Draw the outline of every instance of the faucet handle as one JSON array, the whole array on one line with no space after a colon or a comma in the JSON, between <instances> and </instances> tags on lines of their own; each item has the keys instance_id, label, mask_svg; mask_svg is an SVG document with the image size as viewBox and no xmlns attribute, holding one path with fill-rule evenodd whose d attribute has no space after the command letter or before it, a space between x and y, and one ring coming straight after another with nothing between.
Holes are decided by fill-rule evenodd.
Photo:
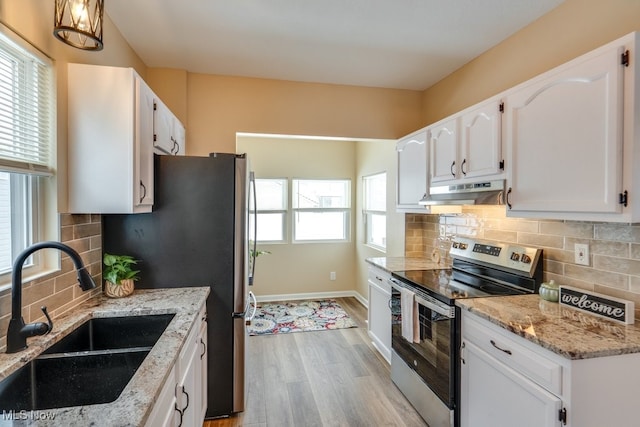
<instances>
[{"instance_id":1,"label":"faucet handle","mask_svg":"<svg viewBox=\"0 0 640 427\"><path fill-rule=\"evenodd\" d=\"M42 306L41 309L45 316L48 322L48 324L46 332L43 334L45 335L49 333L50 333L53 328L53 323L51 318L48 313L47 308L46 306Z\"/></svg>"}]
</instances>

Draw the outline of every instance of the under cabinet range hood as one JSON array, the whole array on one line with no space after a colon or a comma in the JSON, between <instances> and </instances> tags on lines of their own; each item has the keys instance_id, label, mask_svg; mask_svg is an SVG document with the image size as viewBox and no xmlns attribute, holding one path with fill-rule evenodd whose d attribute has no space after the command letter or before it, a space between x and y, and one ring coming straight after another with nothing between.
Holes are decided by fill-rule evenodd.
<instances>
[{"instance_id":1,"label":"under cabinet range hood","mask_svg":"<svg viewBox=\"0 0 640 427\"><path fill-rule=\"evenodd\" d=\"M493 181L437 186L431 186L429 190L430 194L419 201L419 205L429 206L452 205L505 205L505 180L495 180Z\"/></svg>"}]
</instances>

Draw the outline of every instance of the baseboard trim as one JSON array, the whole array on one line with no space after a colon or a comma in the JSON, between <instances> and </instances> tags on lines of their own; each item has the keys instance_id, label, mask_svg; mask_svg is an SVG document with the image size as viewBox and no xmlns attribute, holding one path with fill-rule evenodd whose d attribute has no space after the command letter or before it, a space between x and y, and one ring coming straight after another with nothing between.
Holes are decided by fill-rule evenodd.
<instances>
[{"instance_id":1,"label":"baseboard trim","mask_svg":"<svg viewBox=\"0 0 640 427\"><path fill-rule=\"evenodd\" d=\"M257 302L267 302L278 301L295 300L318 299L348 297L354 297L366 308L368 308L368 302L362 295L355 291L334 291L330 292L319 292L307 293L285 294L261 295L256 295Z\"/></svg>"}]
</instances>

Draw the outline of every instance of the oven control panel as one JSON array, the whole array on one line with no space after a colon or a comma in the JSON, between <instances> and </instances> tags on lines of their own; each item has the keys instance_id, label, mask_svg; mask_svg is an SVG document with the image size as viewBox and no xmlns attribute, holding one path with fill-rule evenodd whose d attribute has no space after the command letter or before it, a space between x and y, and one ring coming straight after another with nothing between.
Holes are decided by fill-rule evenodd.
<instances>
[{"instance_id":1,"label":"oven control panel","mask_svg":"<svg viewBox=\"0 0 640 427\"><path fill-rule=\"evenodd\" d=\"M491 242L482 242L467 238L456 237L452 242L450 253L451 257L464 258L470 260L481 261L495 266L507 268L531 274L536 266L538 261L540 250L535 248L530 248L517 245Z\"/></svg>"}]
</instances>

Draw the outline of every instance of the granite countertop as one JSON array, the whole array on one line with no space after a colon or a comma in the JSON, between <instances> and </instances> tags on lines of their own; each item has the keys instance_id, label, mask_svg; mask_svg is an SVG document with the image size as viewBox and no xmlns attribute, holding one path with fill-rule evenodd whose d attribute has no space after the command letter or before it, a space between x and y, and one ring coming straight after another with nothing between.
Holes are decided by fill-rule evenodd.
<instances>
[{"instance_id":1,"label":"granite countertop","mask_svg":"<svg viewBox=\"0 0 640 427\"><path fill-rule=\"evenodd\" d=\"M0 381L14 372L92 317L109 317L175 313L175 316L118 398L112 403L36 411L54 415L53 421L18 420L10 421L0 417L0 425L23 426L35 425L40 426L87 426L91 425L142 426L146 421L166 379L175 363L199 312L205 304L209 291L208 287L167 289L137 290L128 298L112 299L101 295L84 303L69 313L54 320L54 329L49 335L29 338L27 350L12 354L0 353Z\"/></svg>"},{"instance_id":2,"label":"granite countertop","mask_svg":"<svg viewBox=\"0 0 640 427\"><path fill-rule=\"evenodd\" d=\"M390 273L397 271L419 270L432 269L443 269L448 267L442 263L438 263L426 258L398 257L373 257L365 259L367 260L365 261Z\"/></svg>"},{"instance_id":3,"label":"granite countertop","mask_svg":"<svg viewBox=\"0 0 640 427\"><path fill-rule=\"evenodd\" d=\"M458 306L524 338L568 359L584 359L640 352L640 324L626 325L611 321L556 303L543 300L537 295L528 295L462 299L455 301Z\"/></svg>"}]
</instances>

